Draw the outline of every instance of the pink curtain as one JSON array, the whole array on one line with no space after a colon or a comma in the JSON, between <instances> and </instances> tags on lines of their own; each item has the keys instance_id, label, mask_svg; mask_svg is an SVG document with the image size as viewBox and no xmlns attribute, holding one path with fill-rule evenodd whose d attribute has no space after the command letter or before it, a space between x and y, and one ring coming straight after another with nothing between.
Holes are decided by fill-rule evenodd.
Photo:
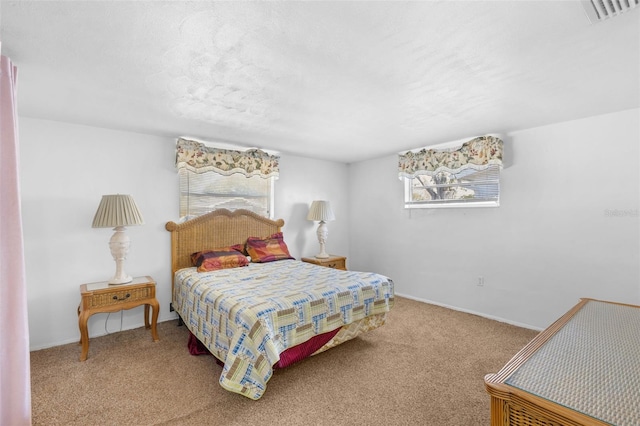
<instances>
[{"instance_id":1,"label":"pink curtain","mask_svg":"<svg viewBox=\"0 0 640 426\"><path fill-rule=\"evenodd\" d=\"M0 80L0 425L18 426L31 424L31 401L29 343L26 288L20 198L19 177L18 136L16 94L16 79L17 69L7 57L1 55Z\"/></svg>"}]
</instances>

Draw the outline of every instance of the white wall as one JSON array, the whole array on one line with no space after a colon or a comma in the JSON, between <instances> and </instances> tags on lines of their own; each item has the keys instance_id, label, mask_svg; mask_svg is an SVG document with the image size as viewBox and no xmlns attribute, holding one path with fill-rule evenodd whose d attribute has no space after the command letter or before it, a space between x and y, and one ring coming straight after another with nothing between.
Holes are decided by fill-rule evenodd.
<instances>
[{"instance_id":1,"label":"white wall","mask_svg":"<svg viewBox=\"0 0 640 426\"><path fill-rule=\"evenodd\" d=\"M107 247L112 230L90 228L102 194L119 193L131 194L140 208L146 223L142 226L127 228L132 244L124 270L133 275L150 275L157 280L157 296L161 305L159 322L175 318L175 313L169 313L170 291L170 247L169 234L164 228L165 222L177 219L178 209L177 177L174 167L175 139L20 117L21 183L30 337L31 350L77 341L79 335L76 310L80 299L79 286L83 283L107 280L115 271L115 264ZM314 223L306 221L307 209L313 199L323 198L330 199L337 215L327 246L332 252L348 254L349 244L347 232L348 203L347 188L347 165L282 154L281 159L281 176L276 185L275 216L285 219L284 236L294 257L314 255L318 247ZM138 307L123 313L123 329L143 326L143 307ZM107 314L96 314L89 319L89 336L104 335ZM110 332L120 330L120 313L110 314L106 327Z\"/></svg>"},{"instance_id":2,"label":"white wall","mask_svg":"<svg viewBox=\"0 0 640 426\"><path fill-rule=\"evenodd\" d=\"M375 270L394 278L397 293L535 328L544 328L584 297L640 304L640 219L638 215L640 187L640 109L621 112L516 132L506 136L505 148L509 166L503 170L501 180L501 204L499 208L408 210L403 209L403 185L397 176L397 155L390 156L350 165L350 260L352 269ZM484 277L484 287L477 286L478 277ZM611 210L624 216L611 215Z\"/></svg>"},{"instance_id":3,"label":"white wall","mask_svg":"<svg viewBox=\"0 0 640 426\"><path fill-rule=\"evenodd\" d=\"M318 247L315 231L317 224L305 220L308 206L315 199L329 199L337 217L329 226L328 252L348 256L348 268L381 272L395 279L397 293L537 328L544 328L584 296L640 304L640 218L636 216L607 216L606 211L639 211L640 110L634 110L517 132L505 137L511 165L503 170L501 207L481 209L408 210L402 208L402 183L398 180L396 155L348 165L281 154L281 178L277 181L275 215L285 220L284 236L294 257L315 255ZM107 280L116 270L107 245L111 230L90 228L102 194L121 192L134 195L147 224L128 229L133 244L125 268L131 275L152 275L158 282L158 296L161 307L160 322L176 317L167 311L170 300L169 233L163 229L166 221L177 219L177 178L173 167L175 138L166 138L20 117L21 182L31 350L77 341L79 336L76 313L80 283ZM124 329L143 325L141 307L124 312ZM104 335L106 314L95 315L89 321L90 336ZM120 313L111 314L107 327L110 332L120 329ZM486 280L483 288L475 285L480 275Z\"/></svg>"},{"instance_id":4,"label":"white wall","mask_svg":"<svg viewBox=\"0 0 640 426\"><path fill-rule=\"evenodd\" d=\"M286 242L292 255L298 259L303 256L311 257L319 252L319 245L316 233L318 222L307 221L306 217L312 200L329 200L337 220L328 223L329 231L326 247L328 253L349 256L349 220L348 168L346 164L287 155L282 154L280 164L280 178L276 184L276 216L285 219L284 233Z\"/></svg>"}]
</instances>

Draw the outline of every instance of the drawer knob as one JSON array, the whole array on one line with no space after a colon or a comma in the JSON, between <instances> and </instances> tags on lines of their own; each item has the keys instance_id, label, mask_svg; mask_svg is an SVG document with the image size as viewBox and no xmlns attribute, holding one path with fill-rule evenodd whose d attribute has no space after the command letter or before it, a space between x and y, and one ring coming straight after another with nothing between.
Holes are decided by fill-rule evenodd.
<instances>
[{"instance_id":1,"label":"drawer knob","mask_svg":"<svg viewBox=\"0 0 640 426\"><path fill-rule=\"evenodd\" d=\"M121 301L125 300L130 297L130 293L128 293L122 298L120 298L116 295L113 296L113 300L116 300Z\"/></svg>"}]
</instances>

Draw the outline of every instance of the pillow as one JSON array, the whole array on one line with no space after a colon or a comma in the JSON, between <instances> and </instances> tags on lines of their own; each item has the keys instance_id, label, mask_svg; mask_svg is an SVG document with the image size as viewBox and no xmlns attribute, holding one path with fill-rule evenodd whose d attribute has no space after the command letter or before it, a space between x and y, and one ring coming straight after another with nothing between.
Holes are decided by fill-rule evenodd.
<instances>
[{"instance_id":1,"label":"pillow","mask_svg":"<svg viewBox=\"0 0 640 426\"><path fill-rule=\"evenodd\" d=\"M247 253L251 258L251 262L261 263L265 263L279 260L290 259L294 259L290 254L287 246L284 241L282 232L279 232L267 238L248 237L245 247Z\"/></svg>"},{"instance_id":2,"label":"pillow","mask_svg":"<svg viewBox=\"0 0 640 426\"><path fill-rule=\"evenodd\" d=\"M234 246L221 248L193 253L191 256L192 264L197 267L197 272L204 272L238 267L247 266L249 262L247 258L242 252L242 245L236 245Z\"/></svg>"},{"instance_id":3,"label":"pillow","mask_svg":"<svg viewBox=\"0 0 640 426\"><path fill-rule=\"evenodd\" d=\"M211 249L193 253L191 255L191 259L192 265L198 267L204 259L200 257L205 253L210 252L235 252L233 251L239 252L245 254L244 249L244 244L237 244L235 245L229 246Z\"/></svg>"}]
</instances>

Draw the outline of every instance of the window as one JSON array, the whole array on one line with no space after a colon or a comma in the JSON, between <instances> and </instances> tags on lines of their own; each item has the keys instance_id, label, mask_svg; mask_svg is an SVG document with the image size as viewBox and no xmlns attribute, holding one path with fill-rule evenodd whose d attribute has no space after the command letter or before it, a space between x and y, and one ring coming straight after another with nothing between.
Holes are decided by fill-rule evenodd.
<instances>
[{"instance_id":1,"label":"window","mask_svg":"<svg viewBox=\"0 0 640 426\"><path fill-rule=\"evenodd\" d=\"M404 201L405 208L475 207L499 206L500 190L500 171L502 167L503 142L499 138L491 136L482 136L467 142L457 149L422 149L416 152L410 151L399 155L399 178L404 181L405 190Z\"/></svg>"},{"instance_id":2,"label":"window","mask_svg":"<svg viewBox=\"0 0 640 426\"><path fill-rule=\"evenodd\" d=\"M247 177L242 174L237 173L227 176L214 172L195 173L186 169L180 169L178 173L179 177L180 201L180 217L195 217L217 209L224 208L229 210L246 209L265 217L273 218L274 188L275 177L263 178L257 175Z\"/></svg>"},{"instance_id":3,"label":"window","mask_svg":"<svg viewBox=\"0 0 640 426\"><path fill-rule=\"evenodd\" d=\"M404 178L405 184L405 208L414 208L468 206L498 206L500 193L500 166L491 164L487 169L483 170L466 169L456 173L441 171L433 175L420 175L413 178Z\"/></svg>"},{"instance_id":4,"label":"window","mask_svg":"<svg viewBox=\"0 0 640 426\"><path fill-rule=\"evenodd\" d=\"M247 209L265 217L273 218L274 192L275 181L279 174L279 158L257 149L241 151L208 147L200 142L179 138L176 147L176 164L179 180L179 213L181 218L192 218L222 208L230 210Z\"/></svg>"}]
</instances>

